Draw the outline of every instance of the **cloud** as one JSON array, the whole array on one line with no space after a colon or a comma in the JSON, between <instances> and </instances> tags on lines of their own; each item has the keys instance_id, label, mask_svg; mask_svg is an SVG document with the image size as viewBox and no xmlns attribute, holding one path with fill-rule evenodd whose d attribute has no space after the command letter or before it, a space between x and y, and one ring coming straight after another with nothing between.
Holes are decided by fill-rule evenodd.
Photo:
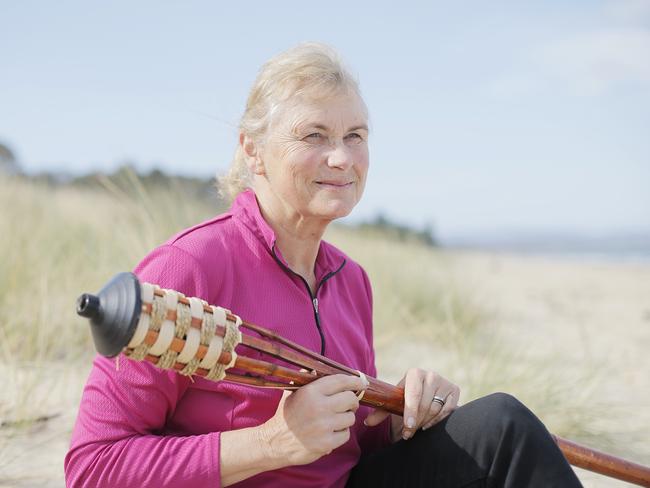
<instances>
[{"instance_id":1,"label":"cloud","mask_svg":"<svg viewBox=\"0 0 650 488\"><path fill-rule=\"evenodd\" d=\"M598 96L615 90L632 86L650 87L650 30L625 28L605 30L579 34L558 39L530 48L525 59L510 71L497 76L488 83L488 91L498 97L515 98L545 92L555 92L562 91L581 96Z\"/></svg>"},{"instance_id":2,"label":"cloud","mask_svg":"<svg viewBox=\"0 0 650 488\"><path fill-rule=\"evenodd\" d=\"M587 95L599 95L626 84L650 84L650 31L641 29L619 29L587 33L551 42L538 50L537 57L541 70L550 79L564 83L573 93Z\"/></svg>"},{"instance_id":3,"label":"cloud","mask_svg":"<svg viewBox=\"0 0 650 488\"><path fill-rule=\"evenodd\" d=\"M598 10L591 22L593 28L579 32L564 33L523 49L524 54L512 68L496 77L488 85L489 92L497 96L515 97L546 92L567 92L575 95L598 96L612 91L634 87L650 87L650 0L612 0Z\"/></svg>"}]
</instances>

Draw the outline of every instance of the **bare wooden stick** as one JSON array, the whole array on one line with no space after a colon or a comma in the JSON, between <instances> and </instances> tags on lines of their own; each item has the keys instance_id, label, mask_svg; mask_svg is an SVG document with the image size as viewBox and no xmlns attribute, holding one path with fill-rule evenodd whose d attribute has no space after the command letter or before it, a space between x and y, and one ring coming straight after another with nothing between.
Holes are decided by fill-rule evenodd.
<instances>
[{"instance_id":1,"label":"bare wooden stick","mask_svg":"<svg viewBox=\"0 0 650 488\"><path fill-rule=\"evenodd\" d=\"M311 371L317 366L322 363L315 362L308 357L289 349L253 336L242 334L242 344L258 351L289 363ZM331 374L341 373L341 371L324 365L319 369L322 373ZM242 323L243 328L247 323Z\"/></svg>"},{"instance_id":2,"label":"bare wooden stick","mask_svg":"<svg viewBox=\"0 0 650 488\"><path fill-rule=\"evenodd\" d=\"M641 486L650 487L650 468L582 445L555 435L552 435L557 444L570 464L574 466Z\"/></svg>"},{"instance_id":3,"label":"bare wooden stick","mask_svg":"<svg viewBox=\"0 0 650 488\"><path fill-rule=\"evenodd\" d=\"M358 372L333 360L332 360L310 350L281 336L273 331L248 322L243 322L241 326L245 327L258 333L263 336L296 350L308 357L314 360L318 363L323 364L332 368L338 372L343 372L358 376Z\"/></svg>"}]
</instances>

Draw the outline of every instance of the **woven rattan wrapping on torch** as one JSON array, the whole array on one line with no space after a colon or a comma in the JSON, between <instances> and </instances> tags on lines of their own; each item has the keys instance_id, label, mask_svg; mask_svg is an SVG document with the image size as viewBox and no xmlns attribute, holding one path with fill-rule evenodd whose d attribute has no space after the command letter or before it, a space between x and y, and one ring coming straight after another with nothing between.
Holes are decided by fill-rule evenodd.
<instances>
[{"instance_id":1,"label":"woven rattan wrapping on torch","mask_svg":"<svg viewBox=\"0 0 650 488\"><path fill-rule=\"evenodd\" d=\"M205 378L216 382L225 378L226 370L234 366L237 360L236 346L242 342L242 336L239 330L241 319L226 309L212 306L194 297L188 298L176 291L163 289L148 283L141 283L142 310L135 334L124 351L125 356L138 360L146 359L162 369L175 369L181 374L189 376L197 373L200 367Z\"/></svg>"}]
</instances>

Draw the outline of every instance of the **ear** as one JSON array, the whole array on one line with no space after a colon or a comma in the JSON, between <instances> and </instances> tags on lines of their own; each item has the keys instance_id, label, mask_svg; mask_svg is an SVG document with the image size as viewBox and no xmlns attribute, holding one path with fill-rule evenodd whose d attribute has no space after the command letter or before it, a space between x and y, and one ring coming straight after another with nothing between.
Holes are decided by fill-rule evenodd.
<instances>
[{"instance_id":1,"label":"ear","mask_svg":"<svg viewBox=\"0 0 650 488\"><path fill-rule=\"evenodd\" d=\"M239 136L239 142L241 147L249 170L251 174L261 175L265 174L264 167L261 157L259 145L249 136L242 131Z\"/></svg>"}]
</instances>

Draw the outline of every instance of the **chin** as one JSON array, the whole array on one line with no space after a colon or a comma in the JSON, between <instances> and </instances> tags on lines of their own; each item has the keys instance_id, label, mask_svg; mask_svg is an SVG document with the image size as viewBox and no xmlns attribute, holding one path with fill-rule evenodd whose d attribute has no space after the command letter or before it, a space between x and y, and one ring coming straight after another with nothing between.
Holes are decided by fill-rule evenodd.
<instances>
[{"instance_id":1,"label":"chin","mask_svg":"<svg viewBox=\"0 0 650 488\"><path fill-rule=\"evenodd\" d=\"M331 201L320 207L319 211L315 212L325 219L329 220L333 220L345 217L349 215L352 211L356 205L356 201L353 205L349 202L337 201Z\"/></svg>"}]
</instances>

